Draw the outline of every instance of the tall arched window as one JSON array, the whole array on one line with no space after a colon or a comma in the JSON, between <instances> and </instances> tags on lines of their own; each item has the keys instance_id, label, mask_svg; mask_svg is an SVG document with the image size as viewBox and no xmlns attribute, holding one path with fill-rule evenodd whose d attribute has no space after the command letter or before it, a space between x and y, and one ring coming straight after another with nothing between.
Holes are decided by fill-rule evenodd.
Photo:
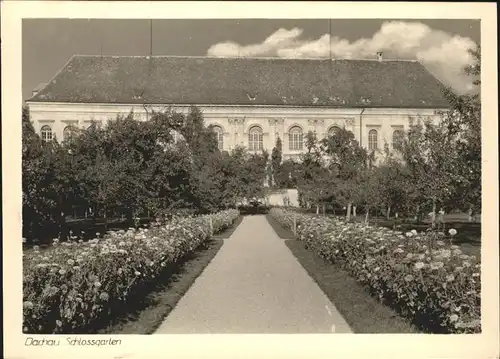
<instances>
[{"instance_id":1,"label":"tall arched window","mask_svg":"<svg viewBox=\"0 0 500 359\"><path fill-rule=\"evenodd\" d=\"M216 136L216 139L218 147L219 150L223 150L223 139L224 141L223 129L219 126L212 126L211 129L215 132Z\"/></svg>"},{"instance_id":2,"label":"tall arched window","mask_svg":"<svg viewBox=\"0 0 500 359\"><path fill-rule=\"evenodd\" d=\"M404 134L403 130L398 130L400 129L393 131L392 145L393 149L400 149L404 139Z\"/></svg>"},{"instance_id":3,"label":"tall arched window","mask_svg":"<svg viewBox=\"0 0 500 359\"><path fill-rule=\"evenodd\" d=\"M248 136L248 146L250 151L259 151L263 150L263 132L261 128L257 126L253 126L249 131Z\"/></svg>"},{"instance_id":4,"label":"tall arched window","mask_svg":"<svg viewBox=\"0 0 500 359\"><path fill-rule=\"evenodd\" d=\"M70 140L74 137L76 129L74 126L68 125L70 126L66 126L63 131L63 140L66 141Z\"/></svg>"},{"instance_id":5,"label":"tall arched window","mask_svg":"<svg viewBox=\"0 0 500 359\"><path fill-rule=\"evenodd\" d=\"M303 132L301 128L297 126L290 128L289 135L289 149L292 150L302 150L303 148Z\"/></svg>"},{"instance_id":6,"label":"tall arched window","mask_svg":"<svg viewBox=\"0 0 500 359\"><path fill-rule=\"evenodd\" d=\"M41 129L41 137L42 141L47 142L48 142L52 141L53 137L53 133L51 127L48 125L44 125Z\"/></svg>"},{"instance_id":7,"label":"tall arched window","mask_svg":"<svg viewBox=\"0 0 500 359\"><path fill-rule=\"evenodd\" d=\"M328 136L332 136L339 132L341 130L340 127L336 126L332 126L328 131Z\"/></svg>"},{"instance_id":8,"label":"tall arched window","mask_svg":"<svg viewBox=\"0 0 500 359\"><path fill-rule=\"evenodd\" d=\"M378 134L377 130L373 129L369 131L368 138L368 146L369 150L374 150L378 149Z\"/></svg>"}]
</instances>

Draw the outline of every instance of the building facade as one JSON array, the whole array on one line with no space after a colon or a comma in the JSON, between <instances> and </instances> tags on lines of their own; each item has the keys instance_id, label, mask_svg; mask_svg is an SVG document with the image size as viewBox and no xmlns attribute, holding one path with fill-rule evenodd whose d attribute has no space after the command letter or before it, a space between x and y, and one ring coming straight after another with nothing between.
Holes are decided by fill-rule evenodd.
<instances>
[{"instance_id":1,"label":"building facade","mask_svg":"<svg viewBox=\"0 0 500 359\"><path fill-rule=\"evenodd\" d=\"M133 111L137 120L146 121L153 110L171 107L178 112L187 112L191 105L201 108L206 125L211 125L216 132L220 150L230 150L238 146L244 146L250 151L272 150L278 137L282 140L283 159L297 158L305 149L305 134L311 130L321 139L339 128L347 128L362 146L381 154L386 143L392 149L410 125L411 121L420 118L438 121L448 105L442 93L443 85L418 62L385 60L324 60L311 59L301 60L253 58L163 57L120 57L74 56L49 83L37 91L27 102L35 128L44 140L63 139L70 134L72 127L88 127L93 120L102 123Z\"/></svg>"}]
</instances>

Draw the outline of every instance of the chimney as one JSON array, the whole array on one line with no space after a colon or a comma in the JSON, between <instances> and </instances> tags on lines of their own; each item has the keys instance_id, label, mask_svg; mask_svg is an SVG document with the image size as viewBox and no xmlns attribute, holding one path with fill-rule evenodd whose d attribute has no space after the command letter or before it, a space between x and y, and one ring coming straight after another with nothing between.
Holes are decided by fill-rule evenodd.
<instances>
[{"instance_id":1,"label":"chimney","mask_svg":"<svg viewBox=\"0 0 500 359\"><path fill-rule=\"evenodd\" d=\"M383 52L377 52L377 57L379 62L383 61Z\"/></svg>"}]
</instances>

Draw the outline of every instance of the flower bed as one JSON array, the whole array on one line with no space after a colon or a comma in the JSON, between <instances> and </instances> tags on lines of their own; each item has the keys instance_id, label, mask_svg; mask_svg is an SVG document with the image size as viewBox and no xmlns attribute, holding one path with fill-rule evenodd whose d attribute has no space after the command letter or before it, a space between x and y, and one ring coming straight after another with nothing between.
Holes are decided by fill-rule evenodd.
<instances>
[{"instance_id":1,"label":"flower bed","mask_svg":"<svg viewBox=\"0 0 500 359\"><path fill-rule=\"evenodd\" d=\"M80 241L59 243L55 240L54 245L42 253L35 250L23 256L23 297L24 316L23 331L30 333L66 333L83 331L115 315L119 307L128 301L131 296L138 295L164 271L192 252L212 235L229 227L239 215L238 210L228 210L214 214L196 217L177 217L165 224L153 224L147 229L110 232L102 238L96 238L87 242Z\"/></svg>"},{"instance_id":2,"label":"flower bed","mask_svg":"<svg viewBox=\"0 0 500 359\"><path fill-rule=\"evenodd\" d=\"M334 218L316 217L279 209L271 209L270 214L284 226L290 228L294 215L297 223L297 237L310 249L325 259L338 263L360 282L367 285L374 295L397 309L401 314L427 330L436 333L481 333L480 312L480 263L478 258L463 254L458 246L452 245L444 233L411 231L405 234L384 228L370 226L360 223L348 223Z\"/></svg>"}]
</instances>

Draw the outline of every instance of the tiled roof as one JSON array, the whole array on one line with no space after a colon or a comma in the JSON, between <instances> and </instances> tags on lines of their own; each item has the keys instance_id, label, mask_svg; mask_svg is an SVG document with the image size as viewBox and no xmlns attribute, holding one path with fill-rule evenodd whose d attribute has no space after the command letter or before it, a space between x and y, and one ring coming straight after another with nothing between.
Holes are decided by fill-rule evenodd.
<instances>
[{"instance_id":1,"label":"tiled roof","mask_svg":"<svg viewBox=\"0 0 500 359\"><path fill-rule=\"evenodd\" d=\"M139 104L258 105L318 106L341 107L395 107L418 108L441 108L449 106L442 93L443 85L418 62L385 60L381 61L363 60L252 58L176 57L155 57L89 56L75 55L45 87L28 101L39 102L102 103Z\"/></svg>"}]
</instances>

